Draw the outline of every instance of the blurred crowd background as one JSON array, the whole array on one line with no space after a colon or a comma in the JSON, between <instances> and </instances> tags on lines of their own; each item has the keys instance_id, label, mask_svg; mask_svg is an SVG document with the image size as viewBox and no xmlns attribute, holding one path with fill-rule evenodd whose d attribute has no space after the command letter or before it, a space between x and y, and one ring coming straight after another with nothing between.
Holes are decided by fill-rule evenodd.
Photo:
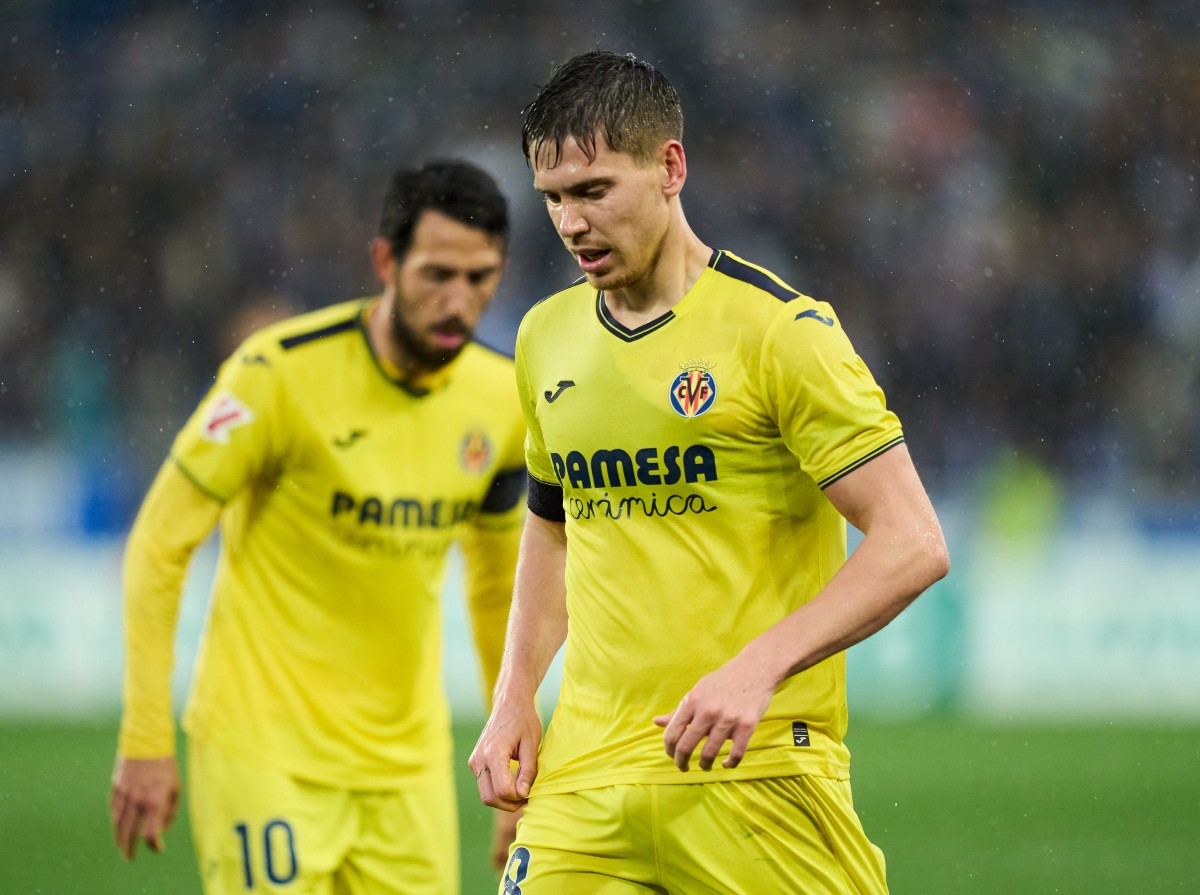
<instances>
[{"instance_id":1,"label":"blurred crowd background","mask_svg":"<svg viewBox=\"0 0 1200 895\"><path fill-rule=\"evenodd\" d=\"M1200 530L1200 21L1194 2L936 2L909 4L803 4L790 0L607 0L604 4L388 0L322 3L3 0L0 31L0 459L53 453L78 470L80 527L95 532L123 531L173 436L239 339L264 320L374 291L367 253L387 176L395 166L434 156L466 155L493 171L514 206L512 265L480 337L508 351L523 311L576 276L532 191L519 143L520 113L556 62L593 47L633 52L665 71L684 98L689 176L683 208L703 239L768 267L800 291L831 301L904 422L921 471L934 493L989 492L1017 512L1049 513L1098 492L1157 528Z\"/></svg>"}]
</instances>

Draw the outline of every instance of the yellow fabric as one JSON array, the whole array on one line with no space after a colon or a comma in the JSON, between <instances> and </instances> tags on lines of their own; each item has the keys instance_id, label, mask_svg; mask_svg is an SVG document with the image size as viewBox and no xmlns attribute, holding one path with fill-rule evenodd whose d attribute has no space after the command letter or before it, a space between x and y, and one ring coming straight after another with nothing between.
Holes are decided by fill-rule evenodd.
<instances>
[{"instance_id":1,"label":"yellow fabric","mask_svg":"<svg viewBox=\"0 0 1200 895\"><path fill-rule=\"evenodd\" d=\"M328 785L362 789L392 788L443 772L451 760L448 711L442 685L440 599L450 544L480 527L488 547L468 549L471 606L484 620L475 626L489 674L501 648L513 567L501 558L515 552L523 509L519 491L500 504L487 503L494 483L523 479L523 425L516 400L511 360L471 343L430 391L414 391L386 375L369 346L362 322L366 299L307 314L259 331L223 365L210 392L175 440L171 459L196 487L224 504L212 607L184 720L186 729L237 757ZM129 670L132 677L162 677L161 659ZM169 650L164 626L143 635ZM134 603L155 598L130 594ZM135 630L146 616L129 619Z\"/></svg>"},{"instance_id":2,"label":"yellow fabric","mask_svg":"<svg viewBox=\"0 0 1200 895\"><path fill-rule=\"evenodd\" d=\"M868 840L853 809L849 782L812 775L795 776L689 786L627 784L540 796L528 803L499 888L499 895L649 895L666 891L694 895L761 895L765 893L805 893L809 895L887 895L884 854Z\"/></svg>"},{"instance_id":3,"label":"yellow fabric","mask_svg":"<svg viewBox=\"0 0 1200 895\"><path fill-rule=\"evenodd\" d=\"M622 783L696 783L702 772L680 773L665 754L654 716L672 711L695 682L736 654L747 642L820 592L846 559L845 523L818 487L902 440L901 426L827 305L797 294L768 273L725 253L715 253L710 266L671 313L630 333L610 318L592 288L583 282L536 305L522 322L517 343L518 386L528 426L527 463L534 479L563 488L568 550L566 579L569 626L561 693L540 754L535 794ZM702 777L710 781L808 773L846 777L844 659L841 653L788 680L777 691L738 769L715 768Z\"/></svg>"},{"instance_id":4,"label":"yellow fabric","mask_svg":"<svg viewBox=\"0 0 1200 895\"><path fill-rule=\"evenodd\" d=\"M175 631L182 589L191 555L213 530L222 508L220 503L199 489L169 460L160 469L140 509L126 545L124 570L124 640L125 644L124 707L118 742L119 753L129 758L156 758L175 754L175 734L170 685L174 656Z\"/></svg>"},{"instance_id":5,"label":"yellow fabric","mask_svg":"<svg viewBox=\"0 0 1200 895\"><path fill-rule=\"evenodd\" d=\"M245 763L194 737L188 744L189 791L188 798L193 839L206 895L244 895L251 892L305 893L311 895L448 895L459 891L457 810L452 777L449 773L393 791L350 791L306 782L271 769Z\"/></svg>"}]
</instances>

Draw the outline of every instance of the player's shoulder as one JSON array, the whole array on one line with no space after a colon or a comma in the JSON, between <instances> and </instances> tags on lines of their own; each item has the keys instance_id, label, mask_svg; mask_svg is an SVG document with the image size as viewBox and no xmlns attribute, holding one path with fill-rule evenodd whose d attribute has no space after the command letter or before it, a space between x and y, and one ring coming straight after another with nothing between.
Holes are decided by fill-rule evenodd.
<instances>
[{"instance_id":1,"label":"player's shoulder","mask_svg":"<svg viewBox=\"0 0 1200 895\"><path fill-rule=\"evenodd\" d=\"M501 377L511 378L513 374L514 362L512 354L490 343L475 338L466 346L457 364L471 375L484 378Z\"/></svg>"},{"instance_id":2,"label":"player's shoulder","mask_svg":"<svg viewBox=\"0 0 1200 895\"><path fill-rule=\"evenodd\" d=\"M747 260L727 250L717 250L709 263L709 267L724 278L724 284L730 294L736 296L736 300L744 306L748 301L753 306L757 305L770 312L777 311L780 305L807 297L766 267Z\"/></svg>"},{"instance_id":3,"label":"player's shoulder","mask_svg":"<svg viewBox=\"0 0 1200 895\"><path fill-rule=\"evenodd\" d=\"M362 312L369 299L360 298L301 313L267 325L253 333L243 342L238 351L242 355L256 355L272 360L284 358L307 346L319 344L360 331Z\"/></svg>"},{"instance_id":4,"label":"player's shoulder","mask_svg":"<svg viewBox=\"0 0 1200 895\"><path fill-rule=\"evenodd\" d=\"M561 326L573 320L585 321L594 315L594 307L596 299L596 291L583 277L571 285L542 299L533 305L525 314L521 322L520 329L526 332L543 328Z\"/></svg>"},{"instance_id":5,"label":"player's shoulder","mask_svg":"<svg viewBox=\"0 0 1200 895\"><path fill-rule=\"evenodd\" d=\"M782 321L812 320L827 327L838 326L837 318L830 304L799 291L765 267L746 260L729 251L719 251L710 266L729 280L730 284L727 294L730 299L736 302L739 313L758 313L767 325L773 326Z\"/></svg>"}]
</instances>

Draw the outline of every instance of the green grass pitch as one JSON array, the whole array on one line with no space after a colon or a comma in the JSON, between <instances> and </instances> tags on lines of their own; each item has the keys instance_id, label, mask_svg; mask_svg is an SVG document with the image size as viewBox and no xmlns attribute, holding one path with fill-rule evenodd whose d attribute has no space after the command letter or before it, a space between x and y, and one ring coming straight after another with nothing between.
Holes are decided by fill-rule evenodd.
<instances>
[{"instance_id":1,"label":"green grass pitch","mask_svg":"<svg viewBox=\"0 0 1200 895\"><path fill-rule=\"evenodd\" d=\"M850 736L856 804L870 837L886 851L892 895L970 895L1135 893L1139 895L1200 892L1200 728L1153 725L998 726L942 717L899 723L853 722ZM112 844L105 807L116 723L42 725L0 722L0 892L4 895L200 895L184 816L169 836L166 854L141 853L133 865L120 861ZM480 722L458 726L464 894L496 892L496 877L485 864L490 818L477 801L464 762Z\"/></svg>"}]
</instances>

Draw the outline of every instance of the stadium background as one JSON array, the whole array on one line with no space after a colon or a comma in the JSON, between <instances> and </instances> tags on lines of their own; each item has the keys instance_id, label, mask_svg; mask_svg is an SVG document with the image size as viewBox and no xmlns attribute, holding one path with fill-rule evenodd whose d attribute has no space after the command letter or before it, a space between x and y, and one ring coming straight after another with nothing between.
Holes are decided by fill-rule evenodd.
<instances>
[{"instance_id":1,"label":"stadium background","mask_svg":"<svg viewBox=\"0 0 1200 895\"><path fill-rule=\"evenodd\" d=\"M519 147L519 111L558 60L594 47L633 51L660 66L680 88L687 116L688 218L709 243L743 254L834 305L907 426L910 448L943 516L955 563L952 574L882 634L849 653L856 794L868 828L888 852L893 892L1192 892L1200 873L1200 561L1200 19L1192 2L933 2L859 12L849 3L610 0L594 9L549 2L168 3L145 0L0 1L0 696L0 893L198 892L184 822L163 856L123 865L110 845L105 808L120 679L119 564L123 533L155 468L223 356L253 325L372 290L366 251L388 172L417 158L465 154L494 172L514 207L512 266L481 336L508 349L523 309L574 276L533 194ZM446 667L465 751L482 713L454 578L448 587ZM177 689L182 695L202 618L213 545L196 561L182 621ZM466 892L490 890L477 850L487 821L464 788Z\"/></svg>"}]
</instances>

